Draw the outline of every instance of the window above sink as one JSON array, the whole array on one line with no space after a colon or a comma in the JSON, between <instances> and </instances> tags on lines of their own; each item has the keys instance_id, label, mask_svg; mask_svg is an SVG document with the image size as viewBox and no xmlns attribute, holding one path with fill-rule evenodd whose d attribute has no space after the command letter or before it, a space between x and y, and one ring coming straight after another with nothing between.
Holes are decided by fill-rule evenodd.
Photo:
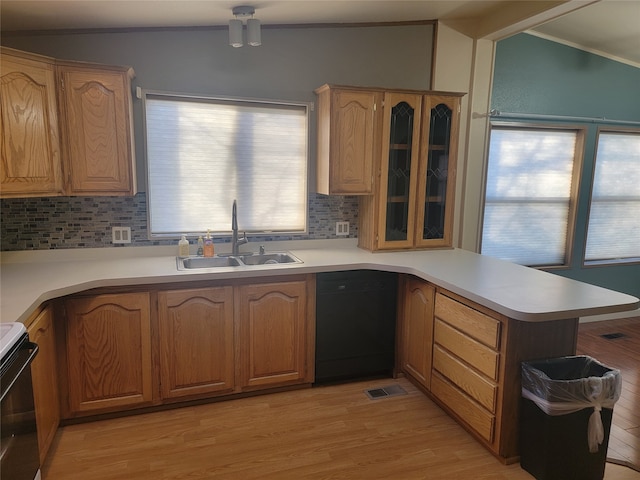
<instances>
[{"instance_id":1,"label":"window above sink","mask_svg":"<svg viewBox=\"0 0 640 480\"><path fill-rule=\"evenodd\" d=\"M252 234L307 233L307 210L308 128L309 104L266 100L221 98L172 94L143 90L143 106L145 118L145 152L147 168L147 195L150 238L200 234L209 228L215 236L232 233L228 207L237 199L239 210L238 222L241 230Z\"/></svg>"}]
</instances>

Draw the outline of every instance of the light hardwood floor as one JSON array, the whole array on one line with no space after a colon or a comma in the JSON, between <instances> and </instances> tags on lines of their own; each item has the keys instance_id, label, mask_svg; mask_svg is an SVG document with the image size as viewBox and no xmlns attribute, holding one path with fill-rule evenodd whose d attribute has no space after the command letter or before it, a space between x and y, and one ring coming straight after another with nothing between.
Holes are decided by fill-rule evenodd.
<instances>
[{"instance_id":1,"label":"light hardwood floor","mask_svg":"<svg viewBox=\"0 0 640 480\"><path fill-rule=\"evenodd\" d=\"M621 371L622 381L622 396L614 406L608 454L609 460L632 466L640 471L640 319L623 319L600 322L584 323L579 326L578 347L576 351L580 354L589 355L609 367L616 368ZM602 337L602 334L620 333L625 336L608 340Z\"/></svg>"},{"instance_id":2,"label":"light hardwood floor","mask_svg":"<svg viewBox=\"0 0 640 480\"><path fill-rule=\"evenodd\" d=\"M517 464L504 466L404 378L380 380L314 388L190 407L136 416L68 426L60 429L48 460L43 469L43 480L91 480L230 479L387 479L529 480L534 479ZM371 400L364 393L365 389L399 383L408 395ZM605 480L640 480L640 473L621 466L606 464Z\"/></svg>"}]
</instances>

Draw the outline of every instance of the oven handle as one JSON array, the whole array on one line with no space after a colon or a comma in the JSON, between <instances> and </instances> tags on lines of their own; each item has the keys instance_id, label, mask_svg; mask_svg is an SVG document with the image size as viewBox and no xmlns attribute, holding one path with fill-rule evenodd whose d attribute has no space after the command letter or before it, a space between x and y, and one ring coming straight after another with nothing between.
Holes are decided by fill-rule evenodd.
<instances>
[{"instance_id":1,"label":"oven handle","mask_svg":"<svg viewBox=\"0 0 640 480\"><path fill-rule=\"evenodd\" d=\"M25 360L17 373L9 382L5 382L3 378L2 387L2 392L0 398L1 401L11 389L21 375L30 365L36 356L39 350L38 345L32 342L25 342L21 349L31 349L31 352L28 358Z\"/></svg>"}]
</instances>

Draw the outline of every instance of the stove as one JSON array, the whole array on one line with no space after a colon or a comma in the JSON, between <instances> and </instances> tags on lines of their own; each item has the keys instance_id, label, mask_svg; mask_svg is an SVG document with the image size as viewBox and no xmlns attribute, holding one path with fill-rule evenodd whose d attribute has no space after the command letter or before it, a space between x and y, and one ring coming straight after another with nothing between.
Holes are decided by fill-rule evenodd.
<instances>
[{"instance_id":1,"label":"stove","mask_svg":"<svg viewBox=\"0 0 640 480\"><path fill-rule=\"evenodd\" d=\"M5 356L27 331L23 323L0 323L0 358L4 359Z\"/></svg>"},{"instance_id":2,"label":"stove","mask_svg":"<svg viewBox=\"0 0 640 480\"><path fill-rule=\"evenodd\" d=\"M32 386L31 363L37 354L38 346L30 341L25 326L20 323L1 323L0 328L0 344L1 360L0 369L1 403L0 434L0 478L15 480L36 480L40 478L37 427Z\"/></svg>"}]
</instances>

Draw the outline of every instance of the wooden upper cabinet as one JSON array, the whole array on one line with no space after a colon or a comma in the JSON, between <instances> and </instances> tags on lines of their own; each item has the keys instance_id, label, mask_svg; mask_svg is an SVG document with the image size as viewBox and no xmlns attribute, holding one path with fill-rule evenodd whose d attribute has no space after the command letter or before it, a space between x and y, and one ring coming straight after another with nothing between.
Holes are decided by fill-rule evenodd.
<instances>
[{"instance_id":1,"label":"wooden upper cabinet","mask_svg":"<svg viewBox=\"0 0 640 480\"><path fill-rule=\"evenodd\" d=\"M154 401L152 371L150 297L148 293L129 293L125 294L108 294L67 299L64 303L67 317L66 352L68 391L68 413L70 417L108 411L115 411L149 405Z\"/></svg>"},{"instance_id":2,"label":"wooden upper cabinet","mask_svg":"<svg viewBox=\"0 0 640 480\"><path fill-rule=\"evenodd\" d=\"M233 286L224 287L163 291L158 293L158 307L160 350L160 373L162 398L166 399L223 392L230 394L234 387L234 364L235 360L233 298Z\"/></svg>"},{"instance_id":3,"label":"wooden upper cabinet","mask_svg":"<svg viewBox=\"0 0 640 480\"><path fill-rule=\"evenodd\" d=\"M0 112L1 145L1 198L16 197L78 195L134 195L136 188L131 92L132 68L63 61L2 47L2 60Z\"/></svg>"},{"instance_id":4,"label":"wooden upper cabinet","mask_svg":"<svg viewBox=\"0 0 640 480\"><path fill-rule=\"evenodd\" d=\"M1 174L0 193L2 197L20 197L61 195L63 191L63 181L60 152L56 95L55 60L44 57L26 55L2 47L0 59L1 70L0 97L0 116Z\"/></svg>"},{"instance_id":5,"label":"wooden upper cabinet","mask_svg":"<svg viewBox=\"0 0 640 480\"><path fill-rule=\"evenodd\" d=\"M69 195L129 195L134 193L135 188L133 140L131 118L130 82L132 73L130 69L86 67L70 64L65 64L58 67L61 88L60 101L64 122L62 132L64 157L69 164Z\"/></svg>"},{"instance_id":6,"label":"wooden upper cabinet","mask_svg":"<svg viewBox=\"0 0 640 480\"><path fill-rule=\"evenodd\" d=\"M455 181L461 93L427 92L405 90L385 92L381 115L383 123L381 141L380 156L373 196L360 198L359 233L359 246L368 250L425 248L434 247L452 247Z\"/></svg>"},{"instance_id":7,"label":"wooden upper cabinet","mask_svg":"<svg viewBox=\"0 0 640 480\"><path fill-rule=\"evenodd\" d=\"M381 92L335 87L326 85L316 90L318 97L318 145L317 168L317 192L323 194L366 195L373 193L373 169L376 157L379 122L377 113L382 97Z\"/></svg>"}]
</instances>

